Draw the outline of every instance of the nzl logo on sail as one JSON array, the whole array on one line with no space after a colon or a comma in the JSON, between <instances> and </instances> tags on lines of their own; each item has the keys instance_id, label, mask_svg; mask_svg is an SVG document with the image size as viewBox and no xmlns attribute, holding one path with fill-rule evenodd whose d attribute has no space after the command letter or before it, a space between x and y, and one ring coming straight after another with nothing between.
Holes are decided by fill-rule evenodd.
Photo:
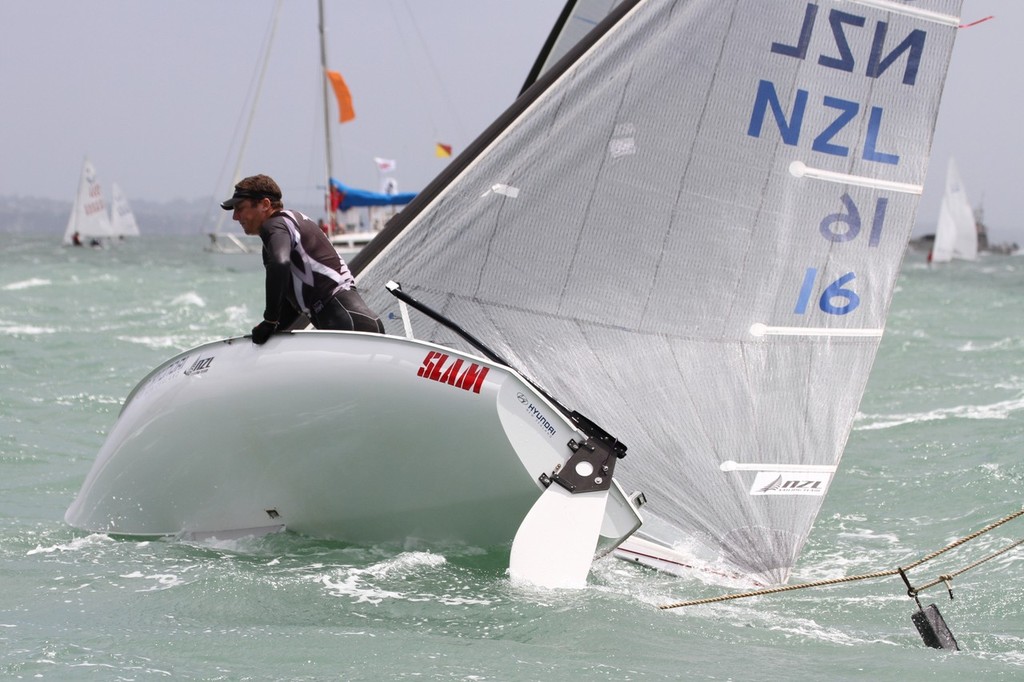
<instances>
[{"instance_id":1,"label":"nzl logo on sail","mask_svg":"<svg viewBox=\"0 0 1024 682\"><path fill-rule=\"evenodd\" d=\"M209 370L214 359L213 357L197 359L188 369L184 371L184 375L192 375L204 373Z\"/></svg>"},{"instance_id":2,"label":"nzl logo on sail","mask_svg":"<svg viewBox=\"0 0 1024 682\"><path fill-rule=\"evenodd\" d=\"M750 495L801 495L822 496L826 491L831 475L827 473L770 472L762 471L757 473L750 490Z\"/></svg>"},{"instance_id":3,"label":"nzl logo on sail","mask_svg":"<svg viewBox=\"0 0 1024 682\"><path fill-rule=\"evenodd\" d=\"M457 358L449 363L449 355L431 350L426 356L417 372L417 376L453 386L479 394L485 377L490 368L480 366L475 363L465 363L462 358Z\"/></svg>"}]
</instances>

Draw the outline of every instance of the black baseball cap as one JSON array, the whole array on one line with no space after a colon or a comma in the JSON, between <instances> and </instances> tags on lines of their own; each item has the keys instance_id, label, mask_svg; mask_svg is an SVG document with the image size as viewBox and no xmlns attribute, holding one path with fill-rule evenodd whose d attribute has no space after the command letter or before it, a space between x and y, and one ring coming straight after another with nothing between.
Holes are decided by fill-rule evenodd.
<instances>
[{"instance_id":1,"label":"black baseball cap","mask_svg":"<svg viewBox=\"0 0 1024 682\"><path fill-rule=\"evenodd\" d=\"M234 193L232 197L221 203L221 207L225 210L234 210L241 200L248 199L258 201L264 198L269 198L273 203L281 200L282 194L276 182L268 176L258 175L245 178L234 186Z\"/></svg>"}]
</instances>

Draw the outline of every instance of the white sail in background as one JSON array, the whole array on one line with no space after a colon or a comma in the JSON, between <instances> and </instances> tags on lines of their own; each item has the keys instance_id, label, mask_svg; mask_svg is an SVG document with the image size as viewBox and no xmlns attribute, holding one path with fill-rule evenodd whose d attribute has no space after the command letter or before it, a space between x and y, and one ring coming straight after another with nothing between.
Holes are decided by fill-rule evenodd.
<instances>
[{"instance_id":1,"label":"white sail in background","mask_svg":"<svg viewBox=\"0 0 1024 682\"><path fill-rule=\"evenodd\" d=\"M568 0L534 64L522 88L524 91L563 57L589 33L603 19L619 4L622 0Z\"/></svg>"},{"instance_id":2,"label":"white sail in background","mask_svg":"<svg viewBox=\"0 0 1024 682\"><path fill-rule=\"evenodd\" d=\"M108 239L114 235L104 200L102 188L97 177L96 170L86 157L83 163L79 184L67 225L62 244L67 245L75 243L75 234L82 243L88 240Z\"/></svg>"},{"instance_id":3,"label":"white sail in background","mask_svg":"<svg viewBox=\"0 0 1024 682\"><path fill-rule=\"evenodd\" d=\"M626 489L645 491L648 537L762 583L785 583L805 541L842 455L878 347L923 185L936 115L958 22L960 0L854 1L625 0L581 44L576 61L564 63L521 98L352 262L363 295L384 320L402 315L383 287L388 279L457 322L551 394L586 415L630 447L615 476ZM430 319L411 317L416 337L464 349L463 340Z\"/></svg>"},{"instance_id":4,"label":"white sail in background","mask_svg":"<svg viewBox=\"0 0 1024 682\"><path fill-rule=\"evenodd\" d=\"M128 202L125 196L117 183L112 183L112 192L111 221L113 235L118 237L127 236L140 236L136 219Z\"/></svg>"},{"instance_id":5,"label":"white sail in background","mask_svg":"<svg viewBox=\"0 0 1024 682\"><path fill-rule=\"evenodd\" d=\"M932 254L931 262L949 262L954 258L966 260L976 260L978 250L978 233L975 217L954 161L951 157L948 163L944 194L940 207L940 211Z\"/></svg>"}]
</instances>

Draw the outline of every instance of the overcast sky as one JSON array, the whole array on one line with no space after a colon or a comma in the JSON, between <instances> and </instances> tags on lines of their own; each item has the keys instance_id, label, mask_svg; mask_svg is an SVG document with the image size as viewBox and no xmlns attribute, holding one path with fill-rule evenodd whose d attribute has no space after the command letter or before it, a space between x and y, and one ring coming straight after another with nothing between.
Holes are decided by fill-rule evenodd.
<instances>
[{"instance_id":1,"label":"overcast sky","mask_svg":"<svg viewBox=\"0 0 1024 682\"><path fill-rule=\"evenodd\" d=\"M131 199L213 198L227 192L276 0L0 0L0 63L4 124L0 129L0 194L72 200L84 155L92 160L105 187L117 181ZM356 121L332 127L335 176L353 185L376 189L379 181L374 156L394 160L400 190L418 191L445 165L433 152L437 141L462 149L514 99L564 0L327 0L328 62L345 77L354 100ZM1024 191L1021 157L1024 151L1024 66L1016 51L1024 26L1024 3L1020 0L964 0L964 23L995 14L995 19L959 32L940 112L926 188L917 219L921 227L935 222L948 158L954 156L973 204L983 203L991 239L1024 241L1024 218L1014 202ZM323 134L316 0L284 0L241 174L265 172L278 178L288 201L312 205L320 194Z\"/></svg>"}]
</instances>

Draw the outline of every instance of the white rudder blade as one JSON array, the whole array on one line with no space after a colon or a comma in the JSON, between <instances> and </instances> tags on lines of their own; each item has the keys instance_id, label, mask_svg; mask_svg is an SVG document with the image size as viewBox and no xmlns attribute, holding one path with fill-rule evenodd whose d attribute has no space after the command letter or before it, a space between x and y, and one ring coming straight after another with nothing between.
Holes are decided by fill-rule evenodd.
<instances>
[{"instance_id":1,"label":"white rudder blade","mask_svg":"<svg viewBox=\"0 0 1024 682\"><path fill-rule=\"evenodd\" d=\"M516 534L511 549L509 572L512 582L521 585L526 584L547 588L561 588L578 589L585 587L599 537L609 494L607 490L574 494L554 482L544 491L525 517Z\"/></svg>"}]
</instances>

